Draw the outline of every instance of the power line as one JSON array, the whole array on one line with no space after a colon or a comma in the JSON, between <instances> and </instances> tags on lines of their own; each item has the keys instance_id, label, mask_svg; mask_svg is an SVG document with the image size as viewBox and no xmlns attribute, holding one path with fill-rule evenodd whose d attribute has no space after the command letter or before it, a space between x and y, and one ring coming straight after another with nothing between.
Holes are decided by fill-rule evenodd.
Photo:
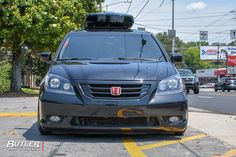
<instances>
[{"instance_id":1,"label":"power line","mask_svg":"<svg viewBox=\"0 0 236 157\"><path fill-rule=\"evenodd\" d=\"M128 8L126 13L128 13L130 9L132 2L132 0L131 1Z\"/></svg>"},{"instance_id":2,"label":"power line","mask_svg":"<svg viewBox=\"0 0 236 157\"><path fill-rule=\"evenodd\" d=\"M191 19L189 20L194 19L207 18L214 17L225 16L221 14L220 15L216 15L202 16L187 17L185 18L175 18L175 20L186 20ZM148 21L168 21L173 19L160 19L152 20L154 19L150 20L138 20L141 21L145 21L143 22Z\"/></svg>"},{"instance_id":3,"label":"power line","mask_svg":"<svg viewBox=\"0 0 236 157\"><path fill-rule=\"evenodd\" d=\"M216 20L207 25L202 28L203 29L207 28L212 25L223 19L224 17L229 15L229 12L226 13Z\"/></svg>"},{"instance_id":4,"label":"power line","mask_svg":"<svg viewBox=\"0 0 236 157\"><path fill-rule=\"evenodd\" d=\"M192 28L204 27L204 25L174 25L177 27ZM156 24L146 23L144 24L158 27L168 27L171 25L167 25L166 23L166 25L160 24L161 25ZM223 25L225 26L235 26L235 24L227 24L229 25ZM224 26L222 25L211 25L214 26L220 26L218 27Z\"/></svg>"},{"instance_id":5,"label":"power line","mask_svg":"<svg viewBox=\"0 0 236 157\"><path fill-rule=\"evenodd\" d=\"M164 4L163 6L163 4L165 0L161 0L163 1L159 4L161 5L156 6L150 11L146 13L142 16L139 18L139 19L144 17L149 14L150 14L156 10L156 9L169 4L172 2L170 0L169 2Z\"/></svg>"},{"instance_id":6,"label":"power line","mask_svg":"<svg viewBox=\"0 0 236 157\"><path fill-rule=\"evenodd\" d=\"M148 4L150 0L147 0L147 2L145 4L138 13L135 17L134 19L136 19L147 5Z\"/></svg>"},{"instance_id":7,"label":"power line","mask_svg":"<svg viewBox=\"0 0 236 157\"><path fill-rule=\"evenodd\" d=\"M200 17L196 10L192 7L188 0L185 0L187 3L198 17ZM205 23L205 21L201 19L200 18L201 22Z\"/></svg>"},{"instance_id":8,"label":"power line","mask_svg":"<svg viewBox=\"0 0 236 157\"><path fill-rule=\"evenodd\" d=\"M112 9L115 10L119 8L124 5L126 4L124 3L122 3L119 5Z\"/></svg>"},{"instance_id":9,"label":"power line","mask_svg":"<svg viewBox=\"0 0 236 157\"><path fill-rule=\"evenodd\" d=\"M132 8L129 9L132 10L133 10L140 6L140 5L145 1L141 0L141 2L136 5Z\"/></svg>"},{"instance_id":10,"label":"power line","mask_svg":"<svg viewBox=\"0 0 236 157\"><path fill-rule=\"evenodd\" d=\"M164 29L156 27L151 26L138 23L133 23L136 25L145 27L158 30L164 31L168 31L168 29ZM216 32L208 32L211 34L229 34L227 32L231 30L224 30L226 31ZM178 33L183 34L199 34L199 32L190 32L178 31Z\"/></svg>"}]
</instances>

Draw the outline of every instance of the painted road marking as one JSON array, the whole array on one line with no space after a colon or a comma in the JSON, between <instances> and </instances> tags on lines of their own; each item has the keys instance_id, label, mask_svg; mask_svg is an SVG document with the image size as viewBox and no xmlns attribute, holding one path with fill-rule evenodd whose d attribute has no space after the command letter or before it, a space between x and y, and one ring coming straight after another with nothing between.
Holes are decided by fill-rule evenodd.
<instances>
[{"instance_id":1,"label":"painted road marking","mask_svg":"<svg viewBox=\"0 0 236 157\"><path fill-rule=\"evenodd\" d=\"M127 138L123 140L123 143L126 149L129 153L131 157L147 157L139 147L132 138Z\"/></svg>"},{"instance_id":2,"label":"painted road marking","mask_svg":"<svg viewBox=\"0 0 236 157\"><path fill-rule=\"evenodd\" d=\"M174 144L179 143L183 143L185 142L194 140L206 137L208 135L204 134L201 134L193 136L182 138L183 139L174 140L166 141L158 143L151 144L147 145L140 146L139 148L143 150L146 150L151 149L156 147L160 147Z\"/></svg>"},{"instance_id":3,"label":"painted road marking","mask_svg":"<svg viewBox=\"0 0 236 157\"><path fill-rule=\"evenodd\" d=\"M215 96L227 96L232 97L236 96L235 93L218 93L220 94L214 93L206 93L206 95Z\"/></svg>"},{"instance_id":4,"label":"painted road marking","mask_svg":"<svg viewBox=\"0 0 236 157\"><path fill-rule=\"evenodd\" d=\"M138 146L133 139L129 138L123 140L123 143L125 147L131 156L132 157L148 157L144 154L143 150L146 150L151 149L156 147L160 147L174 144L178 143L182 143L194 140L203 138L207 136L206 134L199 134L194 136L186 137L181 139L175 140L166 141L157 143L151 144L146 145Z\"/></svg>"},{"instance_id":5,"label":"painted road marking","mask_svg":"<svg viewBox=\"0 0 236 157\"><path fill-rule=\"evenodd\" d=\"M117 117L121 118L125 118L124 113L125 112L131 112L144 116L146 116L142 111L129 109L125 108L118 110L117 115Z\"/></svg>"},{"instance_id":6,"label":"painted road marking","mask_svg":"<svg viewBox=\"0 0 236 157\"><path fill-rule=\"evenodd\" d=\"M198 96L199 98L203 98L212 99L214 97L204 96Z\"/></svg>"},{"instance_id":7,"label":"painted road marking","mask_svg":"<svg viewBox=\"0 0 236 157\"><path fill-rule=\"evenodd\" d=\"M216 157L231 157L236 156L236 149L233 149L226 152L226 153L221 156L213 156Z\"/></svg>"},{"instance_id":8,"label":"painted road marking","mask_svg":"<svg viewBox=\"0 0 236 157\"><path fill-rule=\"evenodd\" d=\"M37 112L21 112L23 113L19 112L11 112L9 113L0 113L0 117L33 117L37 116Z\"/></svg>"}]
</instances>

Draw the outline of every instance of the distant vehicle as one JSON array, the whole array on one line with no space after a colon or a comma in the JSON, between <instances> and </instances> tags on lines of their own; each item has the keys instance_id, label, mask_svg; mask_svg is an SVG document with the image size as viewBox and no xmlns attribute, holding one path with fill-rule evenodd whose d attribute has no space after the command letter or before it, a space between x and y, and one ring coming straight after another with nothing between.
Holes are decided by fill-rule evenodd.
<instances>
[{"instance_id":1,"label":"distant vehicle","mask_svg":"<svg viewBox=\"0 0 236 157\"><path fill-rule=\"evenodd\" d=\"M215 87L215 83L207 83L203 85L198 86L201 88L214 88Z\"/></svg>"},{"instance_id":2,"label":"distant vehicle","mask_svg":"<svg viewBox=\"0 0 236 157\"><path fill-rule=\"evenodd\" d=\"M198 77L194 74L193 74L191 70L187 69L178 69L178 71L186 87L187 92L188 94L190 90L193 90L194 94L198 94L199 92L199 81Z\"/></svg>"},{"instance_id":3,"label":"distant vehicle","mask_svg":"<svg viewBox=\"0 0 236 157\"><path fill-rule=\"evenodd\" d=\"M218 90L222 90L222 86L224 83L226 79L226 77L223 77L219 79L215 84L214 88L217 93Z\"/></svg>"},{"instance_id":4,"label":"distant vehicle","mask_svg":"<svg viewBox=\"0 0 236 157\"><path fill-rule=\"evenodd\" d=\"M236 92L236 78L227 78L224 82L222 86L222 91L224 92L226 89L229 93L231 90L235 90Z\"/></svg>"}]
</instances>

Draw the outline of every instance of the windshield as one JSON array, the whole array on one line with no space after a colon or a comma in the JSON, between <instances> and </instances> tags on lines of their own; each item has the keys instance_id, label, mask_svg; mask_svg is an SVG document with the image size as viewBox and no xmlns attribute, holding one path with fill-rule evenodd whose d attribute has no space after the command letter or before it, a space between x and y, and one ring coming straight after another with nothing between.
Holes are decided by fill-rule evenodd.
<instances>
[{"instance_id":1,"label":"windshield","mask_svg":"<svg viewBox=\"0 0 236 157\"><path fill-rule=\"evenodd\" d=\"M158 59L164 58L162 52L158 45L151 35L144 35L128 33L114 32L111 33L107 32L82 32L84 33L71 34L66 40L61 51L59 56L59 60L80 59L106 60L113 59L125 59L123 58L129 59L129 58Z\"/></svg>"},{"instance_id":2,"label":"windshield","mask_svg":"<svg viewBox=\"0 0 236 157\"><path fill-rule=\"evenodd\" d=\"M192 71L187 69L179 69L178 71L180 75L180 76L184 76L193 75Z\"/></svg>"}]
</instances>

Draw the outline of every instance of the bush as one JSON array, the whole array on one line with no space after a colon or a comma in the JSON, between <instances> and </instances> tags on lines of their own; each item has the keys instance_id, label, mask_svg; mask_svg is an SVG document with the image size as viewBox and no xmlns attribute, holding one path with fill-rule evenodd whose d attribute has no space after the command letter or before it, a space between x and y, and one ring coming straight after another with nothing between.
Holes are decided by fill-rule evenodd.
<instances>
[{"instance_id":1,"label":"bush","mask_svg":"<svg viewBox=\"0 0 236 157\"><path fill-rule=\"evenodd\" d=\"M0 94L4 93L10 90L10 75L11 65L9 63L5 63L1 64L0 62Z\"/></svg>"}]
</instances>

